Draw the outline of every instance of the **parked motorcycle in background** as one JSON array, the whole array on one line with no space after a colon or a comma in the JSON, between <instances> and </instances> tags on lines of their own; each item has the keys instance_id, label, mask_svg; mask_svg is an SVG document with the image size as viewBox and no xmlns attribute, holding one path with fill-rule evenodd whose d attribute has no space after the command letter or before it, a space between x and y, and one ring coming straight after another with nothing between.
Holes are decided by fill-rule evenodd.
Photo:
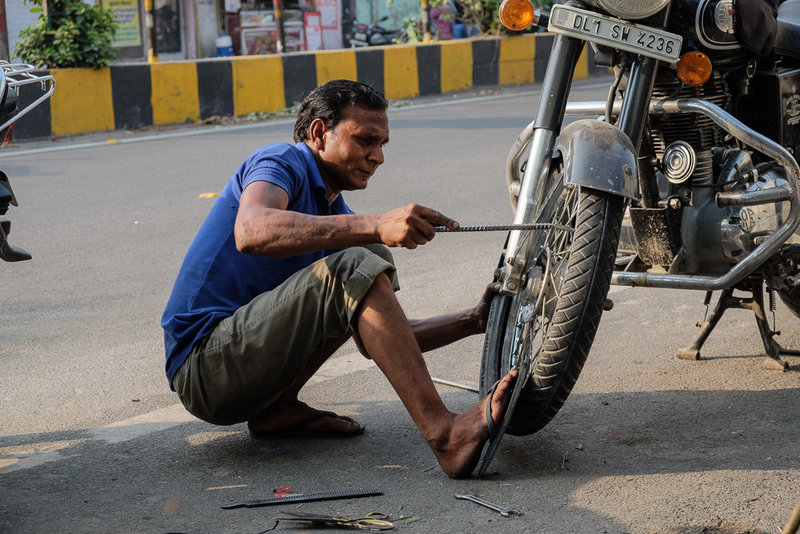
<instances>
[{"instance_id":1,"label":"parked motorcycle in background","mask_svg":"<svg viewBox=\"0 0 800 534\"><path fill-rule=\"evenodd\" d=\"M34 75L35 67L25 64L13 64L6 61L0 61L0 137L3 147L11 141L14 123L20 118L51 96L55 88L55 80L51 75ZM7 240L11 230L10 220L0 217L0 259L9 262L21 261L31 259L31 255L23 249L11 245ZM10 206L19 206L6 174L0 169L0 216L5 216ZM18 111L18 100L19 92L23 85L39 83L43 94L23 109Z\"/></svg>"},{"instance_id":2,"label":"parked motorcycle in background","mask_svg":"<svg viewBox=\"0 0 800 534\"><path fill-rule=\"evenodd\" d=\"M494 278L503 286L491 306L481 370L482 394L513 367L521 370L509 408L478 470L484 473L504 434L530 435L548 424L566 401L588 356L602 313L614 304L607 298L610 284L705 291L707 306L714 290L722 294L694 343L676 354L682 359L700 359L700 348L727 308L753 310L765 349L767 368L787 369L780 355L787 352L773 339L778 333L766 320L777 294L793 314L800 315L800 195L797 190L800 171L795 156L800 140L800 1L732 0L572 0L553 6L549 16L535 12L529 0L505 0L499 9L503 25L517 31L535 23L555 34L536 115L509 152L506 173L516 226L508 235ZM595 64L613 69L615 77L605 102L567 103L575 67L587 41L595 50ZM566 124L565 115L591 117ZM764 305L764 287L769 295L769 308Z\"/></svg>"},{"instance_id":3,"label":"parked motorcycle in background","mask_svg":"<svg viewBox=\"0 0 800 534\"><path fill-rule=\"evenodd\" d=\"M404 30L398 29L387 29L380 25L390 18L384 15L378 22L371 24L364 24L354 20L352 28L352 37L350 41L351 48L357 48L361 47L391 45L403 36Z\"/></svg>"}]
</instances>

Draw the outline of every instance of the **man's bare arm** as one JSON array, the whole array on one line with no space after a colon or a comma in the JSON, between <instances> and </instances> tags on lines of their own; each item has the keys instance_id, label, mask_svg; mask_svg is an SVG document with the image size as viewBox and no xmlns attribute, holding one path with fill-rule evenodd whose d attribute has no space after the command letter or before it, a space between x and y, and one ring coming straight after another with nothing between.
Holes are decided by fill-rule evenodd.
<instances>
[{"instance_id":1,"label":"man's bare arm","mask_svg":"<svg viewBox=\"0 0 800 534\"><path fill-rule=\"evenodd\" d=\"M255 182L247 187L242 194L234 229L237 248L242 252L277 257L287 257L314 251L373 243L383 243L387 245L414 248L431 240L435 236L434 223L457 228L457 223L436 211L414 204L381 214L318 216L287 211L289 199L285 190L269 182Z\"/></svg>"},{"instance_id":2,"label":"man's bare arm","mask_svg":"<svg viewBox=\"0 0 800 534\"><path fill-rule=\"evenodd\" d=\"M469 336L481 333L485 330L478 330L478 322L470 310L428 318L423 320L409 319L409 324L421 351L426 352L442 347Z\"/></svg>"},{"instance_id":3,"label":"man's bare arm","mask_svg":"<svg viewBox=\"0 0 800 534\"><path fill-rule=\"evenodd\" d=\"M314 216L287 210L289 198L285 190L268 182L255 182L246 188L242 195L234 229L237 247L241 252L279 257L287 257L314 251L375 242L374 224L370 220L370 216L337 215L333 216Z\"/></svg>"},{"instance_id":4,"label":"man's bare arm","mask_svg":"<svg viewBox=\"0 0 800 534\"><path fill-rule=\"evenodd\" d=\"M409 323L419 346L422 352L433 350L472 335L485 333L486 329L489 311L492 300L499 291L500 284L492 283L485 290L479 302L475 307L459 312L432 317L424 320L409 319Z\"/></svg>"},{"instance_id":5,"label":"man's bare arm","mask_svg":"<svg viewBox=\"0 0 800 534\"><path fill-rule=\"evenodd\" d=\"M431 351L472 335L485 333L487 326L489 311L492 300L499 291L500 283L491 283L486 288L479 302L475 307L458 312L441 315L422 320L414 319L407 319L421 352ZM360 353L366 357L370 357L364 348L357 333L353 333L353 338Z\"/></svg>"}]
</instances>

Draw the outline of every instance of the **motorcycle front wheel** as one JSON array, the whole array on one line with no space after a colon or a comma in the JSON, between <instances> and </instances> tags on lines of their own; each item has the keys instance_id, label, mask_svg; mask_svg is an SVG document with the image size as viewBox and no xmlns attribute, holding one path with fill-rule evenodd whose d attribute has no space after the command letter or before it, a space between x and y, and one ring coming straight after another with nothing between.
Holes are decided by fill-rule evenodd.
<instances>
[{"instance_id":1,"label":"motorcycle front wheel","mask_svg":"<svg viewBox=\"0 0 800 534\"><path fill-rule=\"evenodd\" d=\"M543 428L560 410L576 382L585 362L599 324L610 285L624 208L624 198L609 193L563 185L560 175L549 181L550 189L534 222L552 224L550 228L530 231L526 238L527 259L520 290L513 296L499 294L493 300L489 314L481 368L480 391L486 395L495 382L513 368L518 368L524 358L530 358L530 376L521 392L506 432L513 435L529 435Z\"/></svg>"}]
</instances>

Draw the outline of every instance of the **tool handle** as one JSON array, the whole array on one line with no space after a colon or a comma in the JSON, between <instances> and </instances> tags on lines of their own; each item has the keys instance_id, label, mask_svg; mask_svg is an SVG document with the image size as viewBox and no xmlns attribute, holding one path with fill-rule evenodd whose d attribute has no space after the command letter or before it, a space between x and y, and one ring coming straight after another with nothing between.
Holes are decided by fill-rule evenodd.
<instances>
[{"instance_id":1,"label":"tool handle","mask_svg":"<svg viewBox=\"0 0 800 534\"><path fill-rule=\"evenodd\" d=\"M295 494L282 497L276 497L259 500L247 501L220 506L224 509L232 509L245 507L249 508L272 505L301 502L309 502L340 499L384 495L380 490L364 490L320 493L314 494Z\"/></svg>"}]
</instances>

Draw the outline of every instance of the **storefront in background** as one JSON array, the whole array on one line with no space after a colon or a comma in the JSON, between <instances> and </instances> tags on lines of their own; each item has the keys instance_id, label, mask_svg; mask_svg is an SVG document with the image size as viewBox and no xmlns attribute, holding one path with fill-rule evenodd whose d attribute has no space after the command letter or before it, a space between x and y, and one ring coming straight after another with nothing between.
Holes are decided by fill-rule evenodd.
<instances>
[{"instance_id":1,"label":"storefront in background","mask_svg":"<svg viewBox=\"0 0 800 534\"><path fill-rule=\"evenodd\" d=\"M112 10L119 26L114 38L114 45L118 50L118 59L146 59L151 46L157 60L173 60L209 57L216 54L216 39L221 28L219 0L153 0L153 21L155 33L155 42L151 43L151 33L146 24L145 0L98 0L98 3Z\"/></svg>"},{"instance_id":2,"label":"storefront in background","mask_svg":"<svg viewBox=\"0 0 800 534\"><path fill-rule=\"evenodd\" d=\"M387 2L383 0L283 0L283 19L285 42L285 52L339 49L349 47L353 24L356 20L362 23L370 24L386 17L382 25L389 29L400 29L408 19L414 20L419 16L420 0L411 0ZM225 30L232 36L234 53L238 55L277 53L277 40L273 0L225 0L224 10Z\"/></svg>"},{"instance_id":3,"label":"storefront in background","mask_svg":"<svg viewBox=\"0 0 800 534\"><path fill-rule=\"evenodd\" d=\"M284 52L293 52L309 50L333 49L342 47L342 27L340 13L340 0L283 0L283 18ZM238 55L268 54L278 52L278 35L273 0L225 0L225 29L232 38L234 53Z\"/></svg>"},{"instance_id":4,"label":"storefront in background","mask_svg":"<svg viewBox=\"0 0 800 534\"><path fill-rule=\"evenodd\" d=\"M234 55L277 53L277 39L272 0L152 0L155 31L155 58L162 61L211 57L218 55L218 40L224 32L231 37ZM373 23L384 16L390 17L383 25L389 28L399 28L406 17L417 16L419 11L419 0L392 1L378 0L283 0L283 20L285 52L339 49L349 46L353 22ZM136 61L147 60L152 46L145 8L145 0L89 0L112 10L119 26L113 43L118 51L118 61ZM39 15L30 13L30 6L19 0L0 0L0 8L5 4L9 48L12 53L21 30L37 21Z\"/></svg>"}]
</instances>

